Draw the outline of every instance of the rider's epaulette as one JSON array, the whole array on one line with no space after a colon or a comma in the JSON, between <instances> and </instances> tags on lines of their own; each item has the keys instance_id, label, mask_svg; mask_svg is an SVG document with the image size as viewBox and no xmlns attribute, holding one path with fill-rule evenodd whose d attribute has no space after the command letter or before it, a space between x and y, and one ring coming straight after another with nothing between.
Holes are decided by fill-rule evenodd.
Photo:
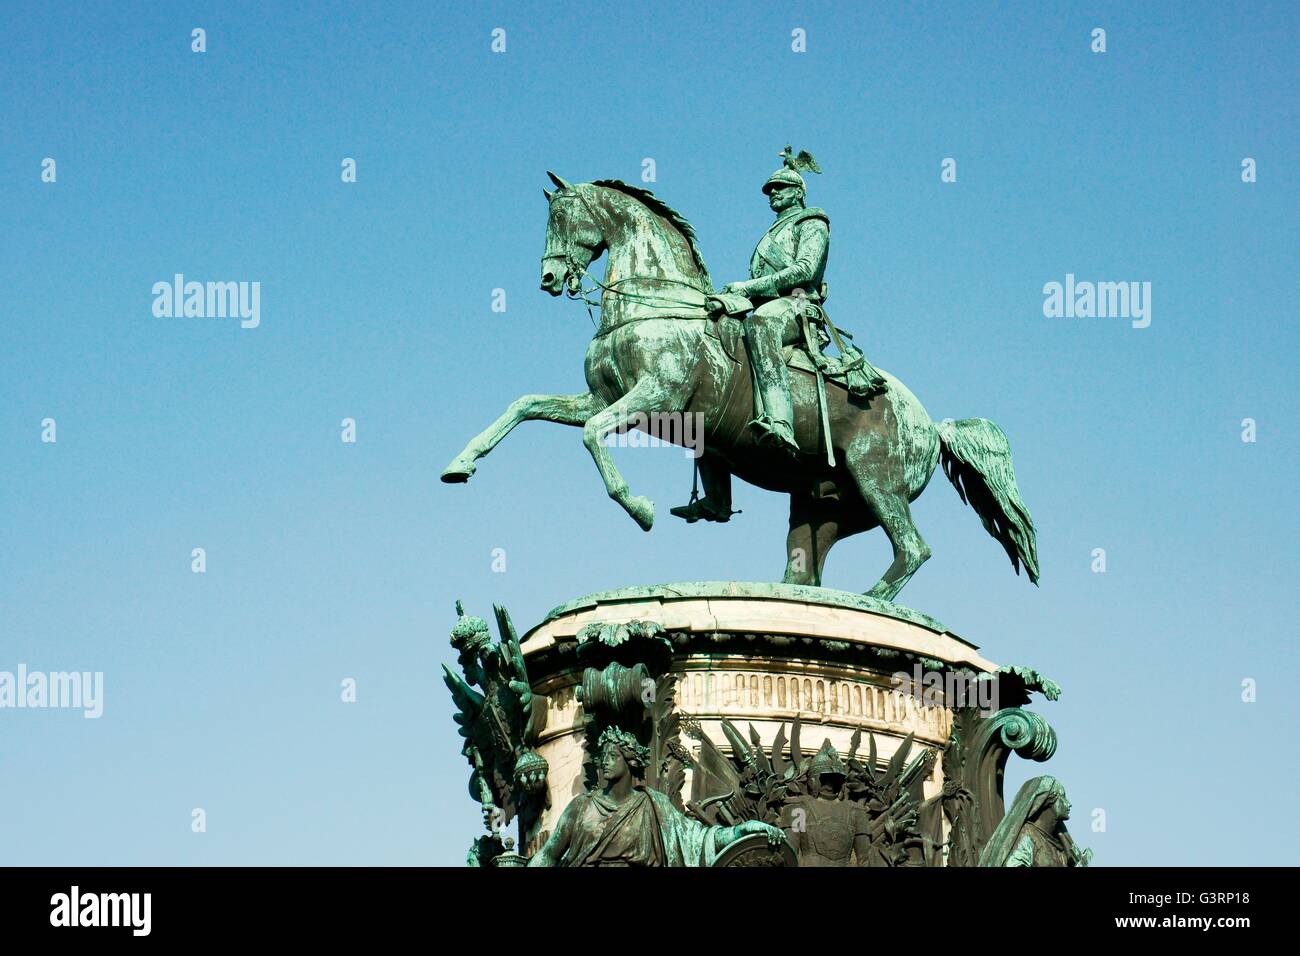
<instances>
[{"instance_id":1,"label":"rider's epaulette","mask_svg":"<svg viewBox=\"0 0 1300 956\"><path fill-rule=\"evenodd\" d=\"M796 229L801 223L814 219L818 219L825 223L828 233L830 227L829 218L825 210L819 207L810 207L802 210L797 214L785 220L770 227L767 236L772 237L783 236Z\"/></svg>"},{"instance_id":2,"label":"rider's epaulette","mask_svg":"<svg viewBox=\"0 0 1300 956\"><path fill-rule=\"evenodd\" d=\"M819 219L825 222L828 228L830 227L829 217L825 210L820 207L808 207L794 217L795 224L800 223L809 219Z\"/></svg>"}]
</instances>

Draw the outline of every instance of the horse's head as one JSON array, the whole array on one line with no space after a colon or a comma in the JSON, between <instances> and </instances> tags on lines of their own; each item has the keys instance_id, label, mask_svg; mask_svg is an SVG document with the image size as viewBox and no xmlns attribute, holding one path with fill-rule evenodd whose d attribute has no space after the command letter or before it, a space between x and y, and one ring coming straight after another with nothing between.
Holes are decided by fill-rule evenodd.
<instances>
[{"instance_id":1,"label":"horse's head","mask_svg":"<svg viewBox=\"0 0 1300 956\"><path fill-rule=\"evenodd\" d=\"M571 293L578 293L583 272L605 249L605 237L590 197L583 195L584 185L571 185L552 172L547 173L557 188L555 192L544 190L549 206L545 248L541 264L541 290L558 297L567 287Z\"/></svg>"}]
</instances>

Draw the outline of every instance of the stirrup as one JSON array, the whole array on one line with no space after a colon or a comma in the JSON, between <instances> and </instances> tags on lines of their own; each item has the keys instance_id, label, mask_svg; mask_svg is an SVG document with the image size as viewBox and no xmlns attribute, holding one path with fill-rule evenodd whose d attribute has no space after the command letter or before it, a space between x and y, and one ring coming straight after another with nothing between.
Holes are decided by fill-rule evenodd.
<instances>
[{"instance_id":1,"label":"stirrup","mask_svg":"<svg viewBox=\"0 0 1300 956\"><path fill-rule=\"evenodd\" d=\"M670 509L670 514L684 519L689 523L694 523L701 520L723 523L728 522L733 514L740 514L739 510L726 512L719 510L706 498L693 498L688 505L674 507Z\"/></svg>"}]
</instances>

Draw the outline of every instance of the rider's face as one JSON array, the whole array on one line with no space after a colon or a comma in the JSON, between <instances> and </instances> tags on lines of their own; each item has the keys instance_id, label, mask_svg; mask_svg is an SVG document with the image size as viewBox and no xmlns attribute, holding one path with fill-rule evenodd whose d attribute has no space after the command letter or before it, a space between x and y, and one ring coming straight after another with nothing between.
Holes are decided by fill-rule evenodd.
<instances>
[{"instance_id":1,"label":"rider's face","mask_svg":"<svg viewBox=\"0 0 1300 956\"><path fill-rule=\"evenodd\" d=\"M772 210L778 213L798 202L798 189L794 186L777 186L769 191L769 205Z\"/></svg>"}]
</instances>

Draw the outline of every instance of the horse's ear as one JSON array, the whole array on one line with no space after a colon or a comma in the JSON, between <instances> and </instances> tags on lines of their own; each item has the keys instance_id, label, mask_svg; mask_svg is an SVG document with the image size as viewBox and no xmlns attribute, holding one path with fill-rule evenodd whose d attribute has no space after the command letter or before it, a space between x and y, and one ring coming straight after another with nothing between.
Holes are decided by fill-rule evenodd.
<instances>
[{"instance_id":1,"label":"horse's ear","mask_svg":"<svg viewBox=\"0 0 1300 956\"><path fill-rule=\"evenodd\" d=\"M554 192L551 191L544 188L543 191L545 197L549 204L551 202L554 196Z\"/></svg>"},{"instance_id":2,"label":"horse's ear","mask_svg":"<svg viewBox=\"0 0 1300 956\"><path fill-rule=\"evenodd\" d=\"M570 184L553 172L548 170L547 175L556 186L561 189L568 187Z\"/></svg>"}]
</instances>

